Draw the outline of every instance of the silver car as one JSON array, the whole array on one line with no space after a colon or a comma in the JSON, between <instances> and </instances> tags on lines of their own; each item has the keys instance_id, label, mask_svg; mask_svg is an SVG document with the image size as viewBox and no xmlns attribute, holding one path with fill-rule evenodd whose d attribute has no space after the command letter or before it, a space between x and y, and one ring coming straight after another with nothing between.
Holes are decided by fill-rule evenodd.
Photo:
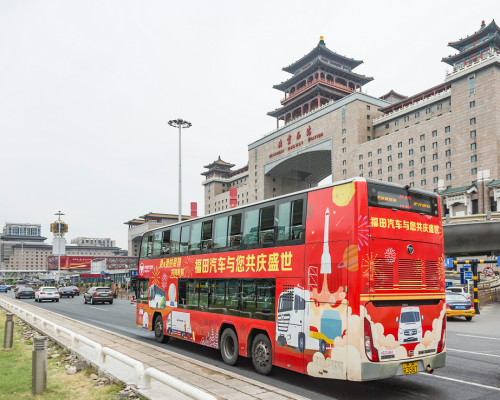
<instances>
[{"instance_id":1,"label":"silver car","mask_svg":"<svg viewBox=\"0 0 500 400\"><path fill-rule=\"evenodd\" d=\"M88 301L91 304L102 303L106 303L113 304L113 293L110 288L106 287L91 287L88 291L84 293L83 298L84 296L84 304L87 304Z\"/></svg>"}]
</instances>

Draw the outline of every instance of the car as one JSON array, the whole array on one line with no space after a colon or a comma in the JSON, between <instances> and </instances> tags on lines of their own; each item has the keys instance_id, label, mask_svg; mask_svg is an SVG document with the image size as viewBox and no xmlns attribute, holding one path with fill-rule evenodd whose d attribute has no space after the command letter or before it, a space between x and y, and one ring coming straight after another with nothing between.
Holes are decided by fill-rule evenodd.
<instances>
[{"instance_id":1,"label":"car","mask_svg":"<svg viewBox=\"0 0 500 400\"><path fill-rule=\"evenodd\" d=\"M61 298L64 297L70 297L74 298L75 294L75 292L73 288L71 287L59 287L58 292L59 290L59 295Z\"/></svg>"},{"instance_id":2,"label":"car","mask_svg":"<svg viewBox=\"0 0 500 400\"><path fill-rule=\"evenodd\" d=\"M14 293L16 293L19 289L24 290L24 289L30 287L23 284L18 284L14 286Z\"/></svg>"},{"instance_id":3,"label":"car","mask_svg":"<svg viewBox=\"0 0 500 400\"><path fill-rule=\"evenodd\" d=\"M446 295L446 317L465 317L466 321L471 321L475 315L475 311L473 303L471 301L461 294L452 293L448 292Z\"/></svg>"},{"instance_id":4,"label":"car","mask_svg":"<svg viewBox=\"0 0 500 400\"><path fill-rule=\"evenodd\" d=\"M84 304L87 304L88 301L90 304L103 303L108 302L109 304L113 304L113 293L110 288L106 287L91 287L88 291L83 294L84 300Z\"/></svg>"},{"instance_id":5,"label":"car","mask_svg":"<svg viewBox=\"0 0 500 400\"><path fill-rule=\"evenodd\" d=\"M15 297L16 299L27 298L35 298L35 292L33 289L33 288L27 286L23 288L21 288L15 293Z\"/></svg>"},{"instance_id":6,"label":"car","mask_svg":"<svg viewBox=\"0 0 500 400\"><path fill-rule=\"evenodd\" d=\"M469 300L471 299L471 295L470 294L466 289L465 287L450 287L446 288L446 293L451 293L460 294L467 298Z\"/></svg>"},{"instance_id":7,"label":"car","mask_svg":"<svg viewBox=\"0 0 500 400\"><path fill-rule=\"evenodd\" d=\"M6 285L0 285L0 292L4 292L7 293L9 289L10 288Z\"/></svg>"},{"instance_id":8,"label":"car","mask_svg":"<svg viewBox=\"0 0 500 400\"><path fill-rule=\"evenodd\" d=\"M59 293L57 289L58 288L53 287L41 286L35 293L35 302L41 302L44 300L49 300L59 302Z\"/></svg>"},{"instance_id":9,"label":"car","mask_svg":"<svg viewBox=\"0 0 500 400\"><path fill-rule=\"evenodd\" d=\"M74 286L69 286L69 288L71 288L74 292L75 296L80 296L80 289L78 287Z\"/></svg>"}]
</instances>

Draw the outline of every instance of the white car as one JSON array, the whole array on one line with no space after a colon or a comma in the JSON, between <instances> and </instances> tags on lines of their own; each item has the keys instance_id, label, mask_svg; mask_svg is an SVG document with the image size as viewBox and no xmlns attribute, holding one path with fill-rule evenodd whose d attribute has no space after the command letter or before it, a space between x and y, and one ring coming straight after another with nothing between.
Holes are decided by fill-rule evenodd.
<instances>
[{"instance_id":1,"label":"white car","mask_svg":"<svg viewBox=\"0 0 500 400\"><path fill-rule=\"evenodd\" d=\"M468 291L467 292L465 287L450 287L446 288L446 293L449 293L460 294L466 297L469 301L471 300L471 296L469 292Z\"/></svg>"},{"instance_id":2,"label":"white car","mask_svg":"<svg viewBox=\"0 0 500 400\"><path fill-rule=\"evenodd\" d=\"M35 302L42 302L42 300L49 300L59 302L59 293L57 288L53 287L40 287L35 293Z\"/></svg>"}]
</instances>

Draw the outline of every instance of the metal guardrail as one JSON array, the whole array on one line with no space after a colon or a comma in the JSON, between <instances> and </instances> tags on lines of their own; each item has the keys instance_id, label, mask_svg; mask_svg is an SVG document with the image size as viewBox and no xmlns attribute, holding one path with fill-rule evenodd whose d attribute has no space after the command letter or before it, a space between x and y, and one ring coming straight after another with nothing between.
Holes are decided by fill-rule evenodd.
<instances>
[{"instance_id":1,"label":"metal guardrail","mask_svg":"<svg viewBox=\"0 0 500 400\"><path fill-rule=\"evenodd\" d=\"M103 347L98 343L68 329L58 325L27 310L0 298L0 302L5 308L18 311L21 316L23 312L27 320L30 315L34 324L37 320L41 321L43 330L47 324L52 327L56 336L59 336L61 332L66 334L71 339L72 347L78 347L81 342L93 348L96 352L96 360L105 364L107 355L135 369L138 388L143 389L151 388L151 379L154 379L195 400L216 400L216 397L202 391L156 369L151 367L145 370L144 366L141 362L134 359L108 347Z\"/></svg>"}]
</instances>

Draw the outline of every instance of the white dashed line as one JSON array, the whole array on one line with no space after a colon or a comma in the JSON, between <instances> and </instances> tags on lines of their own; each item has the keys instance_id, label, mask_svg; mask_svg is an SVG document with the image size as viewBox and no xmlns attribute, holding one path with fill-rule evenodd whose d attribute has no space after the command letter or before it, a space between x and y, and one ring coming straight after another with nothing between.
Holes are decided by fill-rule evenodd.
<instances>
[{"instance_id":1,"label":"white dashed line","mask_svg":"<svg viewBox=\"0 0 500 400\"><path fill-rule=\"evenodd\" d=\"M493 390L500 391L500 388L496 387L489 386L471 382L456 379L442 376L438 375L433 375L426 373L419 373L419 375L437 378L453 381L484 388Z\"/></svg>"},{"instance_id":2,"label":"white dashed line","mask_svg":"<svg viewBox=\"0 0 500 400\"><path fill-rule=\"evenodd\" d=\"M88 307L100 310L108 312L107 311L109 310L102 309L97 307L91 306Z\"/></svg>"},{"instance_id":3,"label":"white dashed line","mask_svg":"<svg viewBox=\"0 0 500 400\"><path fill-rule=\"evenodd\" d=\"M496 355L484 353L469 351L460 350L447 348L446 351L450 350L453 351L465 353L475 354L479 355L488 356L496 357L500 357L500 355Z\"/></svg>"}]
</instances>

